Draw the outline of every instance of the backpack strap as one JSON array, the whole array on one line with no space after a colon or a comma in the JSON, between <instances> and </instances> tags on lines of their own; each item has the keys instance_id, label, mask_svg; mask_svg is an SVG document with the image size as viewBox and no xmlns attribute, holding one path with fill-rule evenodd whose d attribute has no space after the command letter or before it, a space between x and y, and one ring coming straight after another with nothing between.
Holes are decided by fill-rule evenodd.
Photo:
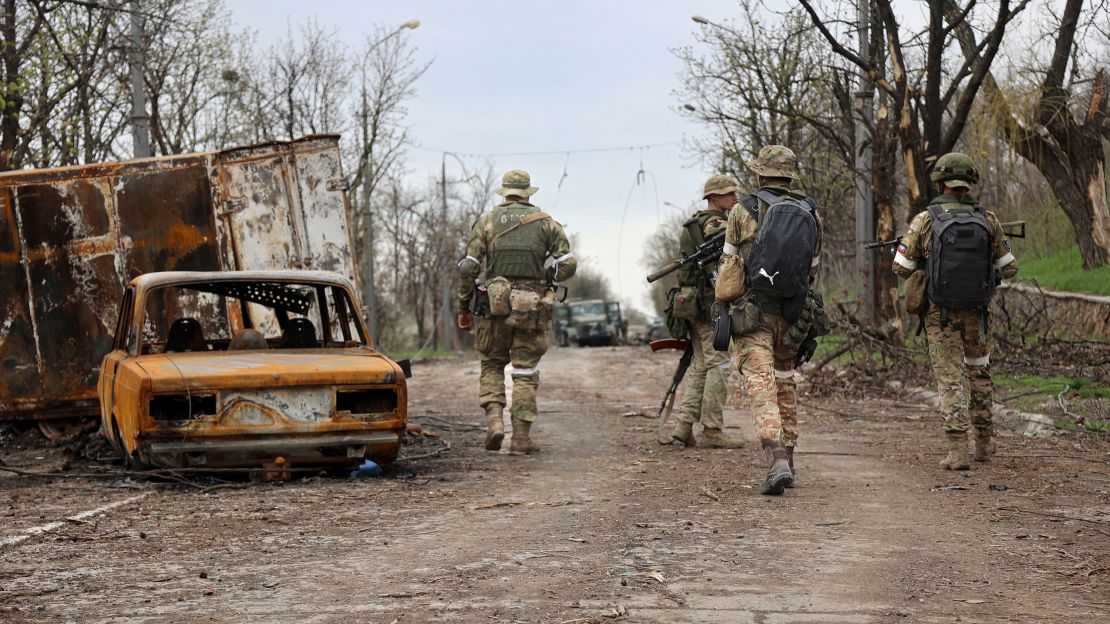
<instances>
[{"instance_id":1,"label":"backpack strap","mask_svg":"<svg viewBox=\"0 0 1110 624\"><path fill-rule=\"evenodd\" d=\"M758 200L754 194L749 194L740 200L740 204L748 211L752 218L758 220L759 213L758 206Z\"/></svg>"},{"instance_id":2,"label":"backpack strap","mask_svg":"<svg viewBox=\"0 0 1110 624\"><path fill-rule=\"evenodd\" d=\"M520 221L506 229L499 232L494 233L487 245L487 253L492 253L492 249L494 244L499 238L520 227L531 223L545 219L551 219L550 215L541 211L524 216Z\"/></svg>"},{"instance_id":3,"label":"backpack strap","mask_svg":"<svg viewBox=\"0 0 1110 624\"><path fill-rule=\"evenodd\" d=\"M765 189L762 188L755 191L753 195L758 198L769 204L779 203L782 199L781 197Z\"/></svg>"}]
</instances>

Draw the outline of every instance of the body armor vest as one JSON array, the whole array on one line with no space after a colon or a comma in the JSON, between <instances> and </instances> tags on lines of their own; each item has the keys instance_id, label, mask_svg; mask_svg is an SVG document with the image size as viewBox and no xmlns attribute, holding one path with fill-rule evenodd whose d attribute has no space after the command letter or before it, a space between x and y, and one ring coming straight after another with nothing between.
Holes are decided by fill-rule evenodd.
<instances>
[{"instance_id":1,"label":"body armor vest","mask_svg":"<svg viewBox=\"0 0 1110 624\"><path fill-rule=\"evenodd\" d=\"M521 219L537 211L536 207L515 203L494 208L491 220L493 224L492 236L497 236L488 250L489 264L487 271L487 279L500 276L512 280L541 280L544 275L544 263L548 255L541 224L544 219L515 228L498 237L498 232L504 232L517 225Z\"/></svg>"}]
</instances>

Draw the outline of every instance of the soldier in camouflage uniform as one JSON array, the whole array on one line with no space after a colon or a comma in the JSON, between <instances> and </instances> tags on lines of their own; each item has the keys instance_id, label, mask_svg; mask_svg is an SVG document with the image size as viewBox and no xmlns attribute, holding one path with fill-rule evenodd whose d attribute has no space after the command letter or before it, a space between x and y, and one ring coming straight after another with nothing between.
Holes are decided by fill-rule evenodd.
<instances>
[{"instance_id":1,"label":"soldier in camouflage uniform","mask_svg":"<svg viewBox=\"0 0 1110 624\"><path fill-rule=\"evenodd\" d=\"M794 452L799 436L796 385L794 377L798 348L785 346L783 339L793 323L782 316L782 301L758 291L754 297L762 312L762 326L734 339L736 366L744 379L757 436L767 456L769 472L762 489L762 494L781 495L783 487L794 487ZM790 188L797 179L795 154L784 145L764 146L749 167L756 174L759 187L783 198L806 199L804 194ZM720 272L733 271L740 275L745 273L745 260L751 251L760 223L741 202L731 209L727 224L725 244L720 263ZM821 219L814 213L817 224L817 236L809 272L811 282L816 276L821 248ZM769 205L762 199L750 195L743 202L756 202L761 217Z\"/></svg>"},{"instance_id":2,"label":"soldier in camouflage uniform","mask_svg":"<svg viewBox=\"0 0 1110 624\"><path fill-rule=\"evenodd\" d=\"M990 333L982 331L980 310L950 309L946 325L942 324L940 307L931 304L924 320L931 361L941 399L944 430L949 443L949 452L939 465L948 470L965 470L970 468L967 445L969 424L967 414L976 431L974 457L976 461L988 462L995 450L991 409L993 388L989 362L990 350ZM977 203L970 192L972 184L978 184L978 174L970 157L954 152L941 156L930 175L938 194L930 205L940 205L948 212L972 209ZM933 217L926 209L915 216L899 245L893 263L893 271L902 278L908 278L916 271L924 270L928 259ZM986 211L986 218L992 241L991 259L1002 278L1013 278L1018 271L1018 264L997 218L992 212Z\"/></svg>"},{"instance_id":3,"label":"soldier in camouflage uniform","mask_svg":"<svg viewBox=\"0 0 1110 624\"><path fill-rule=\"evenodd\" d=\"M679 269L678 286L696 290L698 298L697 318L687 320L688 338L693 348L693 359L686 377L687 387L671 438L689 446L695 446L693 424L700 421L703 426L701 446L705 448L740 448L742 441L723 433L723 413L730 362L727 353L716 351L713 347L714 324L708 312L714 296L711 276L717 269L715 262L702 268L691 262ZM725 228L728 212L736 202L739 188L733 179L726 175L714 175L707 180L703 188L703 198L707 203L706 208L697 212L685 223L680 237L683 252L690 253L706 240L718 234Z\"/></svg>"},{"instance_id":4,"label":"soldier in camouflage uniform","mask_svg":"<svg viewBox=\"0 0 1110 624\"><path fill-rule=\"evenodd\" d=\"M525 329L515 325L511 316L490 316L488 309L477 311L482 317L477 331L476 344L481 355L480 402L487 416L486 450L499 451L504 436L503 411L506 401L504 370L507 364L512 363L513 398L511 412L513 428L510 453L519 455L538 452L541 448L531 440L530 428L537 416L536 395L539 384L538 363L548 347L551 322L552 284L573 277L577 265L562 226L527 201L539 188L531 186L529 173L513 169L503 176L502 187L495 192L505 198L503 202L480 216L472 228L465 258L459 262L460 274L458 328L469 331L473 326L474 319L469 307L476 294L476 280L484 265L486 282L499 277L506 278L514 292L531 292L542 296L538 325ZM544 268L550 258L550 268Z\"/></svg>"}]
</instances>

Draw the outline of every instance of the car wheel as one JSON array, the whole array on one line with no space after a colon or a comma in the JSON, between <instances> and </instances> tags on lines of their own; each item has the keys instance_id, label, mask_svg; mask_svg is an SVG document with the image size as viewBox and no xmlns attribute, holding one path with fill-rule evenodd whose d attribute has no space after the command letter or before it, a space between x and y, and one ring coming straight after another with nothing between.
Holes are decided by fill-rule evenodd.
<instances>
[{"instance_id":1,"label":"car wheel","mask_svg":"<svg viewBox=\"0 0 1110 624\"><path fill-rule=\"evenodd\" d=\"M52 442L62 442L72 440L82 433L90 424L91 420L79 417L74 418L64 418L38 421L37 425L42 435Z\"/></svg>"}]
</instances>

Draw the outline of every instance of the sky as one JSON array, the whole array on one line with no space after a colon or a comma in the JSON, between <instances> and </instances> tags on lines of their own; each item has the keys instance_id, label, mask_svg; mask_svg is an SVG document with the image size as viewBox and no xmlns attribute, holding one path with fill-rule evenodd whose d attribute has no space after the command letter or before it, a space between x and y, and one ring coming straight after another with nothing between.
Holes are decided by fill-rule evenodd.
<instances>
[{"instance_id":1,"label":"sky","mask_svg":"<svg viewBox=\"0 0 1110 624\"><path fill-rule=\"evenodd\" d=\"M478 160L465 154L488 154L498 175L509 169L526 169L540 190L532 200L577 237L576 257L603 273L623 302L650 313L645 275L650 271L640 263L645 242L661 221L676 211L690 212L710 171L682 146L683 141L701 135L704 129L674 112L682 103L674 96L682 66L670 50L695 43L693 14L719 22L739 15L736 0L697 0L650 2L627 0L498 1L272 0L226 0L236 23L255 30L263 47L278 39L290 25L313 17L354 48L376 24L395 27L413 18L421 20L419 29L406 32L420 59L432 62L409 105L408 121L416 145L408 150L408 167L417 185L439 172L443 151L458 153L470 164ZM459 163L447 158L448 175L459 173ZM576 151L613 147L623 149L603 151Z\"/></svg>"}]
</instances>

